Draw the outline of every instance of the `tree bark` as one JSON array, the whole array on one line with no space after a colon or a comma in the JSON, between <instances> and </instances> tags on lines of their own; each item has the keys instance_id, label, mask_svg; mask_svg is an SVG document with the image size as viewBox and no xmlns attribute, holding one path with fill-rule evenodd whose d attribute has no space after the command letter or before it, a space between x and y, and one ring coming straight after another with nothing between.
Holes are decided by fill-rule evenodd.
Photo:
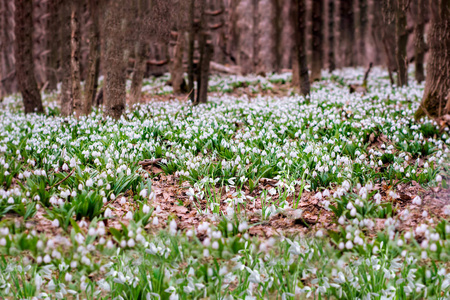
<instances>
[{"instance_id":1,"label":"tree bark","mask_svg":"<svg viewBox=\"0 0 450 300\"><path fill-rule=\"evenodd\" d=\"M143 79L145 74L147 57L148 46L147 41L138 30L138 35L135 50L135 61L131 84L130 91L129 103L130 107L140 102L142 91L142 87ZM139 0L137 9L138 15L138 20L144 21L148 15L148 11L147 0Z\"/></svg>"},{"instance_id":2,"label":"tree bark","mask_svg":"<svg viewBox=\"0 0 450 300\"><path fill-rule=\"evenodd\" d=\"M61 4L60 15L60 20L61 28L60 32L61 36L60 52L61 58L60 57L61 67L61 78L62 82L61 87L61 94L60 98L61 106L61 114L64 116L70 116L73 112L72 84L71 81L71 24L69 21L71 17L71 0L62 0Z\"/></svg>"},{"instance_id":3,"label":"tree bark","mask_svg":"<svg viewBox=\"0 0 450 300\"><path fill-rule=\"evenodd\" d=\"M353 0L340 0L339 9L340 21L339 19L340 42L340 50L342 57L342 66L348 66L352 67L355 66L355 57L354 53L355 43L355 32L354 17Z\"/></svg>"},{"instance_id":4,"label":"tree bark","mask_svg":"<svg viewBox=\"0 0 450 300\"><path fill-rule=\"evenodd\" d=\"M106 73L104 91L104 115L115 119L119 119L125 110L126 100L126 64L128 57L127 52L124 48L123 41L125 39L126 27L126 20L121 1L112 1L109 5L106 20L106 26L107 34L106 39L105 68Z\"/></svg>"},{"instance_id":5,"label":"tree bark","mask_svg":"<svg viewBox=\"0 0 450 300\"><path fill-rule=\"evenodd\" d=\"M359 55L360 59L359 60L359 64L362 65L366 64L366 42L367 26L368 22L367 11L368 5L367 0L359 0Z\"/></svg>"},{"instance_id":6,"label":"tree bark","mask_svg":"<svg viewBox=\"0 0 450 300\"><path fill-rule=\"evenodd\" d=\"M328 7L328 55L329 71L331 72L335 69L336 65L335 60L335 54L334 50L335 44L334 25L335 13L335 7L334 0L329 0Z\"/></svg>"},{"instance_id":7,"label":"tree bark","mask_svg":"<svg viewBox=\"0 0 450 300\"><path fill-rule=\"evenodd\" d=\"M34 74L34 68L33 53L32 49L33 45L33 41L32 37L33 31L33 2L29 0L15 0L15 53L16 66L15 65L19 88L23 98L24 108L25 113L43 112L43 107L41 97Z\"/></svg>"},{"instance_id":8,"label":"tree bark","mask_svg":"<svg viewBox=\"0 0 450 300\"><path fill-rule=\"evenodd\" d=\"M135 56L136 56L134 67L131 84L130 91L129 103L130 107L140 102L142 91L142 85L145 72L146 68L147 54L148 49L147 44L142 41L139 41L136 46Z\"/></svg>"},{"instance_id":9,"label":"tree bark","mask_svg":"<svg viewBox=\"0 0 450 300\"><path fill-rule=\"evenodd\" d=\"M81 42L80 23L79 19L80 17L80 9L79 5L78 0L72 0L71 9L71 84L74 110L76 117L80 117L84 112L82 104L83 104L81 91L80 78L80 46Z\"/></svg>"},{"instance_id":10,"label":"tree bark","mask_svg":"<svg viewBox=\"0 0 450 300\"><path fill-rule=\"evenodd\" d=\"M407 45L408 37L407 28L407 19L406 12L409 0L396 0L396 18L395 22L396 26L396 51L397 75L397 86L403 86L408 85L408 77L407 70L408 62L406 49Z\"/></svg>"},{"instance_id":11,"label":"tree bark","mask_svg":"<svg viewBox=\"0 0 450 300\"><path fill-rule=\"evenodd\" d=\"M293 5L293 11L291 16L293 19L294 29L295 51L297 57L298 65L298 69L300 85L300 93L305 96L310 93L310 84L308 70L306 50L305 44L306 36L305 38L306 32L305 33L306 22L305 17L306 13L306 9L305 0L291 0Z\"/></svg>"},{"instance_id":12,"label":"tree bark","mask_svg":"<svg viewBox=\"0 0 450 300\"><path fill-rule=\"evenodd\" d=\"M195 0L190 0L189 11L189 33L188 54L187 52L188 58L188 83L189 97L192 103L196 102L195 101L194 81L195 79L194 72L195 74L194 63L194 52L196 31L195 16Z\"/></svg>"},{"instance_id":13,"label":"tree bark","mask_svg":"<svg viewBox=\"0 0 450 300\"><path fill-rule=\"evenodd\" d=\"M47 25L46 36L47 46L49 53L47 57L46 74L48 83L47 90L51 91L56 90L57 86L58 80L57 72L59 67L59 61L60 57L59 52L59 41L60 39L57 33L59 32L60 28L59 16L60 0L50 0L47 5L49 16L47 21Z\"/></svg>"},{"instance_id":14,"label":"tree bark","mask_svg":"<svg viewBox=\"0 0 450 300\"><path fill-rule=\"evenodd\" d=\"M99 0L89 0L88 4L90 17L92 21L90 29L89 38L89 50L88 59L87 76L85 84L84 97L84 105L83 103L84 113L86 115L90 114L96 95L98 85L98 81L100 60L100 37L99 14L98 7L99 9Z\"/></svg>"},{"instance_id":15,"label":"tree bark","mask_svg":"<svg viewBox=\"0 0 450 300\"><path fill-rule=\"evenodd\" d=\"M171 79L173 90L175 94L179 94L184 93L186 88L184 79L183 58L185 39L184 35L184 31L180 30L179 29L176 43L173 50L173 59L171 69Z\"/></svg>"},{"instance_id":16,"label":"tree bark","mask_svg":"<svg viewBox=\"0 0 450 300\"><path fill-rule=\"evenodd\" d=\"M0 60L0 96L13 93L17 91L17 78L14 63L15 59L14 42L15 36L14 32L15 28L14 23L14 2L8 1L2 1L0 4L1 21L0 26Z\"/></svg>"},{"instance_id":17,"label":"tree bark","mask_svg":"<svg viewBox=\"0 0 450 300\"><path fill-rule=\"evenodd\" d=\"M323 10L324 0L315 0L312 4L312 51L311 72L311 76L310 80L313 82L321 79L321 71L323 64L323 32L322 28L324 24L323 19Z\"/></svg>"},{"instance_id":18,"label":"tree bark","mask_svg":"<svg viewBox=\"0 0 450 300\"><path fill-rule=\"evenodd\" d=\"M412 13L414 20L414 55L415 73L415 77L416 81L421 82L425 80L424 62L426 47L425 38L424 40L426 18L428 10L428 6L429 2L425 0L417 0L411 2Z\"/></svg>"},{"instance_id":19,"label":"tree bark","mask_svg":"<svg viewBox=\"0 0 450 300\"><path fill-rule=\"evenodd\" d=\"M439 117L450 112L450 0L433 0L431 6L431 26L429 34L430 57L427 66L427 73L424 93L421 105L415 114L415 118L418 119L425 115L432 117Z\"/></svg>"}]
</instances>

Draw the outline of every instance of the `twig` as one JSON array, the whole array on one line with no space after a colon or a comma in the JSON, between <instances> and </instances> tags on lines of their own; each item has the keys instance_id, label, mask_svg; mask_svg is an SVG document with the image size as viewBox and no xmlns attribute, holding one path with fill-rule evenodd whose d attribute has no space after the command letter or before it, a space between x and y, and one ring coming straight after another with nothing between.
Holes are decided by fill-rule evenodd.
<instances>
[{"instance_id":1,"label":"twig","mask_svg":"<svg viewBox=\"0 0 450 300\"><path fill-rule=\"evenodd\" d=\"M156 159L146 159L142 161L141 160L138 164L144 167L151 165L155 165L161 162L162 160L162 158L158 158Z\"/></svg>"},{"instance_id":2,"label":"twig","mask_svg":"<svg viewBox=\"0 0 450 300\"><path fill-rule=\"evenodd\" d=\"M48 191L59 185L69 178L74 172L75 170L74 168L67 176L52 186L51 187L47 187L46 190L47 191Z\"/></svg>"}]
</instances>

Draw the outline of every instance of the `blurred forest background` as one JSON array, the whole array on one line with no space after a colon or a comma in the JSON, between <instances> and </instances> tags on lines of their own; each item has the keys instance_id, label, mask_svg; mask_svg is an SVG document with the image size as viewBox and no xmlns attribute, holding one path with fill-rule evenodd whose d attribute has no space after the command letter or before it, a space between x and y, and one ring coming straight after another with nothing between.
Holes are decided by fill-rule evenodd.
<instances>
[{"instance_id":1,"label":"blurred forest background","mask_svg":"<svg viewBox=\"0 0 450 300\"><path fill-rule=\"evenodd\" d=\"M357 66L382 65L388 69L392 84L408 85L408 65L415 65L415 79L420 82L425 80L424 64L431 51L435 51L428 64L436 66L436 72L431 72L429 88L439 80L439 87L432 89L431 95L438 94L439 101L426 96L417 115L442 116L449 96L450 0L212 0L134 0L130 1L82 0L1 0L0 8L0 97L20 91L23 96L25 112L42 112L41 90L54 91L60 83L61 114L69 116L74 112L77 116L90 113L92 105L104 104L104 114L116 118L120 117L127 103L131 105L140 101L143 77L158 76L170 71L170 82L176 94L186 93L195 104L207 101L208 76L212 72L233 74L293 72L292 84L299 87L302 94L308 94L310 82L321 79L321 70ZM130 93L126 93L126 78L131 79ZM103 88L98 88L99 76L104 76Z\"/></svg>"}]
</instances>

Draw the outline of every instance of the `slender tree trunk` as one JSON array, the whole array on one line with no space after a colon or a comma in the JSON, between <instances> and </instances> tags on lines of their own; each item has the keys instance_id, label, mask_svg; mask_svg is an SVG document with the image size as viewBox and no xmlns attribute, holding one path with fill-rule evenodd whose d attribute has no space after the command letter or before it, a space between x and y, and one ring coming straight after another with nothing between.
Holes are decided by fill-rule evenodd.
<instances>
[{"instance_id":1,"label":"slender tree trunk","mask_svg":"<svg viewBox=\"0 0 450 300\"><path fill-rule=\"evenodd\" d=\"M323 19L323 12L324 0L315 0L312 4L312 50L311 73L310 81L316 81L321 79L321 71L323 64L323 31L322 29L324 24Z\"/></svg>"},{"instance_id":2,"label":"slender tree trunk","mask_svg":"<svg viewBox=\"0 0 450 300\"><path fill-rule=\"evenodd\" d=\"M397 4L396 11L396 60L398 73L397 80L397 86L403 86L408 85L408 77L407 70L408 62L406 49L407 45L408 37L407 28L407 19L406 12L408 4L406 3L410 0L396 0Z\"/></svg>"},{"instance_id":3,"label":"slender tree trunk","mask_svg":"<svg viewBox=\"0 0 450 300\"><path fill-rule=\"evenodd\" d=\"M39 92L34 74L34 65L32 48L33 38L32 40L33 28L33 2L29 0L15 0L15 53L15 65L19 88L23 98L24 108L25 113L39 112L43 112L43 107L40 92Z\"/></svg>"},{"instance_id":4,"label":"slender tree trunk","mask_svg":"<svg viewBox=\"0 0 450 300\"><path fill-rule=\"evenodd\" d=\"M194 72L195 74L194 65L194 52L196 31L195 16L195 0L190 0L189 11L189 33L188 54L187 52L188 58L188 87L190 99L193 104L195 101L194 80Z\"/></svg>"},{"instance_id":5,"label":"slender tree trunk","mask_svg":"<svg viewBox=\"0 0 450 300\"><path fill-rule=\"evenodd\" d=\"M300 93L305 96L309 94L310 90L310 84L308 70L306 49L305 45L306 35L305 29L306 25L306 7L305 0L292 0L293 8L293 12L291 16L293 18L294 30L294 35L296 54L299 67L298 69L300 85Z\"/></svg>"},{"instance_id":6,"label":"slender tree trunk","mask_svg":"<svg viewBox=\"0 0 450 300\"><path fill-rule=\"evenodd\" d=\"M46 74L48 83L47 90L51 91L56 90L58 81L57 71L59 67L59 61L60 57L59 50L59 41L60 39L57 33L59 32L59 14L60 0L49 0L47 7L49 15L47 22L46 39L47 43L47 47L49 51L47 58Z\"/></svg>"},{"instance_id":7,"label":"slender tree trunk","mask_svg":"<svg viewBox=\"0 0 450 300\"><path fill-rule=\"evenodd\" d=\"M74 110L76 117L81 116L84 112L82 104L82 98L80 80L80 40L81 39L80 26L79 17L80 19L80 8L78 0L72 0L71 25L71 82Z\"/></svg>"},{"instance_id":8,"label":"slender tree trunk","mask_svg":"<svg viewBox=\"0 0 450 300\"><path fill-rule=\"evenodd\" d=\"M71 0L62 0L60 10L60 20L61 28L60 32L61 36L60 52L61 56L60 60L61 64L61 78L62 82L61 87L61 94L60 98L61 106L61 114L64 116L70 116L73 112L73 99L72 95L71 72L71 23L69 22L71 15Z\"/></svg>"},{"instance_id":9,"label":"slender tree trunk","mask_svg":"<svg viewBox=\"0 0 450 300\"><path fill-rule=\"evenodd\" d=\"M359 0L359 53L360 57L359 61L360 65L362 65L366 64L366 40L367 28L368 20L367 11L368 5L367 0Z\"/></svg>"},{"instance_id":10,"label":"slender tree trunk","mask_svg":"<svg viewBox=\"0 0 450 300\"><path fill-rule=\"evenodd\" d=\"M174 47L173 54L173 60L171 68L171 76L172 86L175 94L180 94L184 92L186 88L184 79L183 58L184 46L185 42L184 31L180 30L179 29L176 43Z\"/></svg>"},{"instance_id":11,"label":"slender tree trunk","mask_svg":"<svg viewBox=\"0 0 450 300\"><path fill-rule=\"evenodd\" d=\"M90 29L89 39L88 70L85 85L84 98L84 102L83 106L84 110L84 114L88 115L91 111L96 95L96 91L98 86L98 80L100 60L100 37L99 14L98 8L99 6L99 0L89 0L88 4L89 6L89 11L92 22Z\"/></svg>"},{"instance_id":12,"label":"slender tree trunk","mask_svg":"<svg viewBox=\"0 0 450 300\"><path fill-rule=\"evenodd\" d=\"M414 27L414 52L415 74L415 79L419 82L425 81L424 62L426 48L426 44L424 38L426 17L428 9L428 1L424 0L415 0L417 1L412 1L411 6L415 24Z\"/></svg>"},{"instance_id":13,"label":"slender tree trunk","mask_svg":"<svg viewBox=\"0 0 450 300\"><path fill-rule=\"evenodd\" d=\"M136 55L135 62L130 91L129 103L130 107L140 102L142 91L142 85L146 67L147 54L148 46L144 41L138 41L136 48Z\"/></svg>"},{"instance_id":14,"label":"slender tree trunk","mask_svg":"<svg viewBox=\"0 0 450 300\"><path fill-rule=\"evenodd\" d=\"M130 91L129 103L130 107L140 102L142 91L142 86L144 75L145 75L146 65L148 46L146 39L138 33L137 41L135 49L135 62ZM138 20L144 21L147 15L148 11L147 0L139 0L137 4Z\"/></svg>"},{"instance_id":15,"label":"slender tree trunk","mask_svg":"<svg viewBox=\"0 0 450 300\"><path fill-rule=\"evenodd\" d=\"M432 117L439 117L450 112L450 0L433 0L431 6L431 26L429 34L430 57L427 66L427 72L424 95L421 104L414 117L418 119L425 115Z\"/></svg>"},{"instance_id":16,"label":"slender tree trunk","mask_svg":"<svg viewBox=\"0 0 450 300\"><path fill-rule=\"evenodd\" d=\"M0 94L7 95L17 91L17 78L14 64L15 58L15 52L14 48L15 42L15 36L14 32L15 28L14 23L14 1L2 1L0 4L0 13L2 17L0 25L0 53L1 57L0 62Z\"/></svg>"},{"instance_id":17,"label":"slender tree trunk","mask_svg":"<svg viewBox=\"0 0 450 300\"><path fill-rule=\"evenodd\" d=\"M210 68L210 64L213 54L213 46L211 42L207 40L205 43L204 48L202 55L200 59L200 66L201 70L198 91L198 96L197 103L207 103L208 82L209 78Z\"/></svg>"},{"instance_id":18,"label":"slender tree trunk","mask_svg":"<svg viewBox=\"0 0 450 300\"><path fill-rule=\"evenodd\" d=\"M126 29L126 20L121 1L114 1L109 4L106 20L107 40L105 59L105 68L106 74L104 92L104 114L118 120L125 109L126 101L126 62L128 58L127 51L123 42L125 38Z\"/></svg>"},{"instance_id":19,"label":"slender tree trunk","mask_svg":"<svg viewBox=\"0 0 450 300\"><path fill-rule=\"evenodd\" d=\"M207 101L208 82L209 76L209 68L210 62L212 58L213 52L213 48L212 43L210 39L210 35L206 18L205 12L206 0L201 0L200 11L200 29L199 36L200 60L197 75L197 98L194 104L202 103L206 103Z\"/></svg>"},{"instance_id":20,"label":"slender tree trunk","mask_svg":"<svg viewBox=\"0 0 450 300\"><path fill-rule=\"evenodd\" d=\"M329 71L332 72L335 68L336 66L335 61L335 48L334 50L335 44L334 26L335 12L335 5L334 0L329 0L328 7L328 55Z\"/></svg>"},{"instance_id":21,"label":"slender tree trunk","mask_svg":"<svg viewBox=\"0 0 450 300\"><path fill-rule=\"evenodd\" d=\"M342 66L355 66L355 55L354 51L355 45L355 32L354 17L353 0L340 0L339 9L340 21L339 19L340 43L340 52L343 57Z\"/></svg>"}]
</instances>

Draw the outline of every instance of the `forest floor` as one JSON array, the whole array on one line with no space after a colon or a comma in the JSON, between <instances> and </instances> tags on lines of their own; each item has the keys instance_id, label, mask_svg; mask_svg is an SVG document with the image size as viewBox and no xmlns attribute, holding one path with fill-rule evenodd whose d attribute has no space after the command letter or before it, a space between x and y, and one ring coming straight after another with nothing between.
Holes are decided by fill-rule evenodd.
<instances>
[{"instance_id":1,"label":"forest floor","mask_svg":"<svg viewBox=\"0 0 450 300\"><path fill-rule=\"evenodd\" d=\"M365 94L350 93L347 85L362 82L363 69L346 69L323 74L322 81L314 83L309 99L298 96L290 84L290 74L259 76L213 76L210 81L209 104L192 106L185 96L174 96L165 76L144 81L144 102L117 121L103 118L99 111L79 119L59 117L57 94L44 94L46 115L22 115L20 97L13 96L0 103L0 255L0 299L64 298L109 299L197 298L240 299L270 298L385 299L445 299L450 297L450 185L449 131L430 120L414 121L413 116L423 94L423 85L412 81L407 88L391 87L385 71L375 68L369 78L369 88Z\"/></svg>"}]
</instances>

